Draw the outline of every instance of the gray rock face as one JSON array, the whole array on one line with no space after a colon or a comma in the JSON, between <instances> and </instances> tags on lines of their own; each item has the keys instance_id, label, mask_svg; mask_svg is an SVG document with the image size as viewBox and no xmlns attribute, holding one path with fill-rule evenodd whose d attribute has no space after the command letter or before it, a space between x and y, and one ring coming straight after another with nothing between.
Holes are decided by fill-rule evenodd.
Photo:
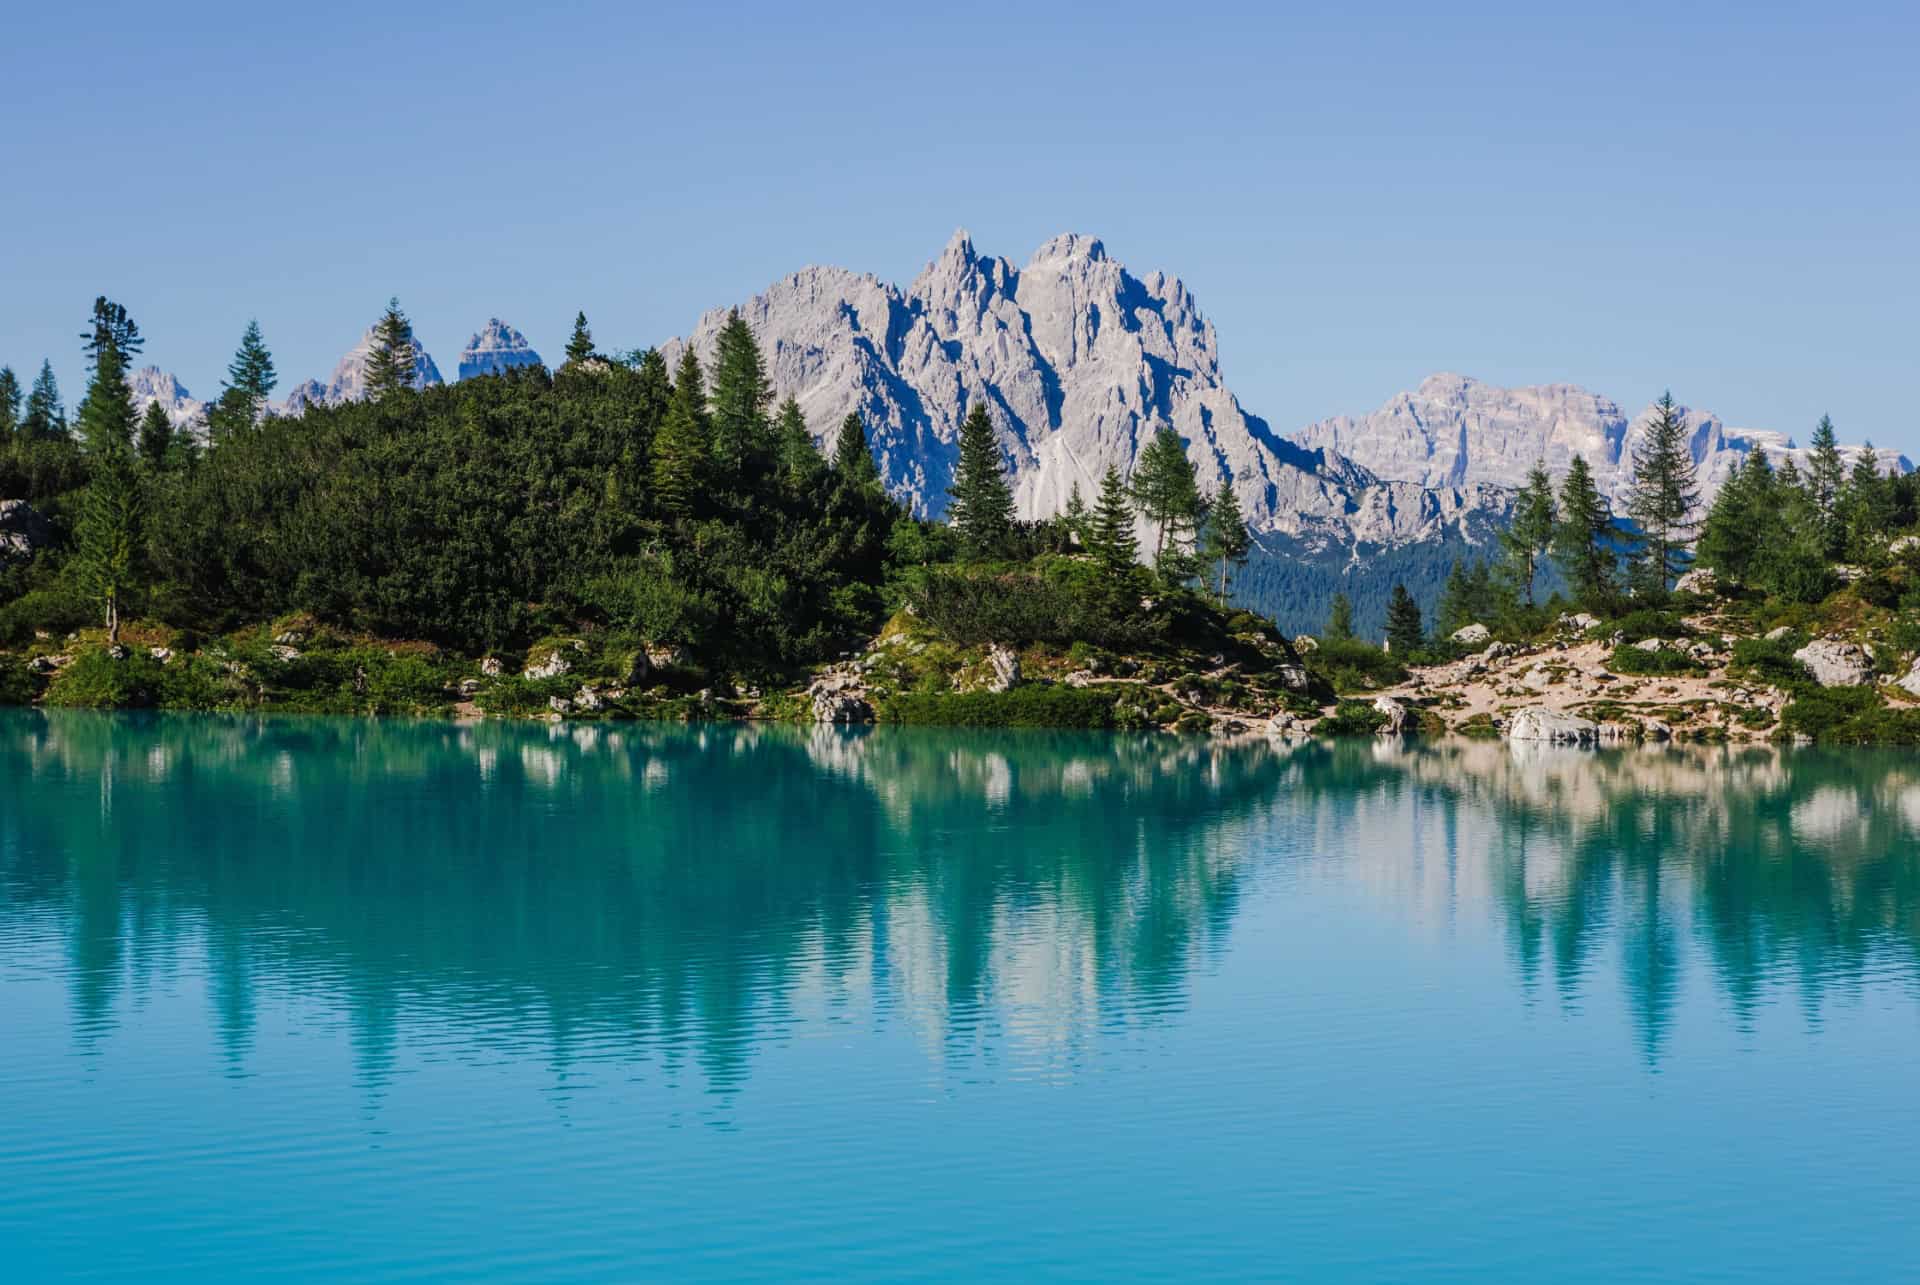
<instances>
[{"instance_id":1,"label":"gray rock face","mask_svg":"<svg viewBox=\"0 0 1920 1285\"><path fill-rule=\"evenodd\" d=\"M1614 401L1581 388L1563 384L1504 389L1455 373L1431 375L1415 391L1399 394L1370 415L1328 418L1294 433L1291 440L1308 449L1333 451L1385 478L1436 487L1463 487L1478 484L1517 488L1538 460L1558 479L1576 455L1587 460L1599 489L1619 507L1630 489L1632 453L1644 437L1651 407L1630 419ZM1776 465L1791 457L1805 470L1808 452L1783 433L1729 428L1709 412L1685 410L1704 503L1754 448L1766 451ZM1881 470L1912 471L1913 463L1895 451L1877 451ZM1850 460L1864 447L1844 448Z\"/></svg>"},{"instance_id":2,"label":"gray rock face","mask_svg":"<svg viewBox=\"0 0 1920 1285\"><path fill-rule=\"evenodd\" d=\"M460 356L457 379L464 380L483 375L499 373L522 366L543 364L540 355L532 348L523 334L497 318L491 318L483 329L472 337Z\"/></svg>"},{"instance_id":3,"label":"gray rock face","mask_svg":"<svg viewBox=\"0 0 1920 1285\"><path fill-rule=\"evenodd\" d=\"M1451 636L1453 642L1472 647L1483 646L1491 640L1491 632L1486 625L1478 623L1471 623L1455 631Z\"/></svg>"},{"instance_id":4,"label":"gray rock face","mask_svg":"<svg viewBox=\"0 0 1920 1285\"><path fill-rule=\"evenodd\" d=\"M1255 531L1294 538L1310 550L1364 541L1385 545L1420 541L1476 515L1504 515L1509 499L1499 488L1385 483L1348 459L1286 442L1240 405L1223 381L1214 330L1182 282L1159 272L1135 277L1092 238L1068 233L1044 244L1023 267L979 253L961 231L906 289L840 268L812 267L782 279L738 308L766 352L776 397L794 396L816 440L827 446L848 412L860 412L888 489L928 515L946 511L960 423L972 405L985 404L993 415L1022 518L1060 512L1075 484L1090 501L1109 465L1125 474L1157 424L1168 423L1182 435L1205 489L1228 475ZM709 363L727 308L706 313L689 338L662 346L671 366L687 342Z\"/></svg>"},{"instance_id":5,"label":"gray rock face","mask_svg":"<svg viewBox=\"0 0 1920 1285\"><path fill-rule=\"evenodd\" d=\"M1907 674L1896 681L1895 686L1915 697L1920 699L1920 658L1916 658Z\"/></svg>"},{"instance_id":6,"label":"gray rock face","mask_svg":"<svg viewBox=\"0 0 1920 1285\"><path fill-rule=\"evenodd\" d=\"M1504 733L1510 741L1549 743L1580 746L1595 744L1598 734L1598 724L1590 720L1560 711L1538 706L1519 709L1510 717Z\"/></svg>"},{"instance_id":7,"label":"gray rock face","mask_svg":"<svg viewBox=\"0 0 1920 1285\"><path fill-rule=\"evenodd\" d=\"M557 649L535 660L524 669L523 675L527 680L539 681L561 676L570 673L573 666L564 651Z\"/></svg>"},{"instance_id":8,"label":"gray rock face","mask_svg":"<svg viewBox=\"0 0 1920 1285\"><path fill-rule=\"evenodd\" d=\"M1711 570L1703 568L1690 571L1679 577L1674 586L1676 592L1697 594L1704 596L1712 596L1718 592L1718 579Z\"/></svg>"},{"instance_id":9,"label":"gray rock face","mask_svg":"<svg viewBox=\"0 0 1920 1285\"><path fill-rule=\"evenodd\" d=\"M287 414L297 414L310 404L331 405L364 399L366 395L366 368L373 350L375 331L370 327L355 346L344 355L337 364L329 382L324 384L317 380L308 380L292 389L281 408ZM411 343L414 367L412 387L420 389L444 382L434 361L415 336Z\"/></svg>"},{"instance_id":10,"label":"gray rock face","mask_svg":"<svg viewBox=\"0 0 1920 1285\"><path fill-rule=\"evenodd\" d=\"M1403 736L1408 734L1414 729L1414 719L1408 707L1400 701L1386 696L1376 697L1372 707L1387 718L1380 730L1380 735L1389 736Z\"/></svg>"},{"instance_id":11,"label":"gray rock face","mask_svg":"<svg viewBox=\"0 0 1920 1285\"><path fill-rule=\"evenodd\" d=\"M132 393L136 415L145 415L148 405L158 402L166 413L174 428L178 430L196 430L202 428L206 402L193 398L175 376L155 366L147 366L130 373L126 380Z\"/></svg>"},{"instance_id":12,"label":"gray rock face","mask_svg":"<svg viewBox=\"0 0 1920 1285\"><path fill-rule=\"evenodd\" d=\"M27 561L52 539L51 524L24 500L0 499L0 568L16 561Z\"/></svg>"},{"instance_id":13,"label":"gray rock face","mask_svg":"<svg viewBox=\"0 0 1920 1285\"><path fill-rule=\"evenodd\" d=\"M997 645L990 649L987 659L992 672L985 689L992 692L1006 692L1021 682L1021 668L1019 654L1009 647Z\"/></svg>"},{"instance_id":14,"label":"gray rock face","mask_svg":"<svg viewBox=\"0 0 1920 1285\"><path fill-rule=\"evenodd\" d=\"M1856 644L1834 639L1816 639L1794 653L1794 658L1805 666L1823 687L1856 687L1872 682L1873 662L1865 649Z\"/></svg>"}]
</instances>

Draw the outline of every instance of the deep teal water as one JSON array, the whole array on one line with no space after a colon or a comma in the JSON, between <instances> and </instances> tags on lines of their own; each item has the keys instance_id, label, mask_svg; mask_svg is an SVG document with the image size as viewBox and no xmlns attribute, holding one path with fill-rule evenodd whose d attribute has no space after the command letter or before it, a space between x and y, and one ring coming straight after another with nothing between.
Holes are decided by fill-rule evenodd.
<instances>
[{"instance_id":1,"label":"deep teal water","mask_svg":"<svg viewBox=\"0 0 1920 1285\"><path fill-rule=\"evenodd\" d=\"M1465 744L1420 749L906 731L481 726L0 711L0 1279L1111 1279L1869 1281L1911 1279L1920 1245L1920 757L1758 750L1596 755Z\"/></svg>"}]
</instances>

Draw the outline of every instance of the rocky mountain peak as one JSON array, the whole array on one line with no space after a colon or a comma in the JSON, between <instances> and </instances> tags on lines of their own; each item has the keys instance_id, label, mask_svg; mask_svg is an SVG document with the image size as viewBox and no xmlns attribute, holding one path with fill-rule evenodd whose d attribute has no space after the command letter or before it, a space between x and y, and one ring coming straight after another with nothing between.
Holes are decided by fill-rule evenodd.
<instances>
[{"instance_id":1,"label":"rocky mountain peak","mask_svg":"<svg viewBox=\"0 0 1920 1285\"><path fill-rule=\"evenodd\" d=\"M457 379L463 380L482 375L500 373L516 367L541 364L542 360L523 334L497 318L490 318L486 325L472 337L460 356Z\"/></svg>"},{"instance_id":2,"label":"rocky mountain peak","mask_svg":"<svg viewBox=\"0 0 1920 1285\"><path fill-rule=\"evenodd\" d=\"M364 399L366 395L366 369L374 347L376 328L370 326L355 346L342 356L327 383L311 379L293 387L282 408L288 413L297 413L310 404L331 405ZM436 364L416 336L410 341L413 357L413 387L419 389L444 383Z\"/></svg>"},{"instance_id":3,"label":"rocky mountain peak","mask_svg":"<svg viewBox=\"0 0 1920 1285\"><path fill-rule=\"evenodd\" d=\"M162 406L175 428L190 428L198 423L206 407L206 402L192 397L184 385L171 373L150 365L135 370L126 377L136 413L144 414L148 405L157 402Z\"/></svg>"}]
</instances>

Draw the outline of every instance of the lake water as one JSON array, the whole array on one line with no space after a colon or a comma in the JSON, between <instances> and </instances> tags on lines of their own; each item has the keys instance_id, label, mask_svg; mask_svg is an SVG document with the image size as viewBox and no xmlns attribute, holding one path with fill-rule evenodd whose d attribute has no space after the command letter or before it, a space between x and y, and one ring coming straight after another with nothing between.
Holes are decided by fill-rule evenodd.
<instances>
[{"instance_id":1,"label":"lake water","mask_svg":"<svg viewBox=\"0 0 1920 1285\"><path fill-rule=\"evenodd\" d=\"M489 725L0 712L0 1279L1109 1279L1876 1281L1912 1279L1920 1249L1920 758L1910 754L1695 750L1597 755L1464 743L1425 748L921 731Z\"/></svg>"}]
</instances>

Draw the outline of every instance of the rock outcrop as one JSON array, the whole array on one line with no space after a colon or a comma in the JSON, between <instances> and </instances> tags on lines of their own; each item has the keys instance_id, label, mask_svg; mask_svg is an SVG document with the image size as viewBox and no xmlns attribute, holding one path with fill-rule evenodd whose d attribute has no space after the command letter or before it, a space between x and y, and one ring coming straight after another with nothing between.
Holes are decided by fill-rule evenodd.
<instances>
[{"instance_id":1,"label":"rock outcrop","mask_svg":"<svg viewBox=\"0 0 1920 1285\"><path fill-rule=\"evenodd\" d=\"M29 559L52 539L52 528L47 519L22 499L0 500L0 567Z\"/></svg>"},{"instance_id":2,"label":"rock outcrop","mask_svg":"<svg viewBox=\"0 0 1920 1285\"><path fill-rule=\"evenodd\" d=\"M459 358L457 379L464 380L483 375L500 373L517 367L542 364L542 360L521 332L496 318L491 318L481 330L473 336Z\"/></svg>"},{"instance_id":3,"label":"rock outcrop","mask_svg":"<svg viewBox=\"0 0 1920 1285\"><path fill-rule=\"evenodd\" d=\"M1865 649L1857 644L1834 639L1816 639L1794 653L1794 659L1802 663L1822 687L1856 687L1872 682L1874 667L1872 659Z\"/></svg>"},{"instance_id":4,"label":"rock outcrop","mask_svg":"<svg viewBox=\"0 0 1920 1285\"><path fill-rule=\"evenodd\" d=\"M1532 742L1580 746L1597 743L1599 727L1594 721L1558 710L1537 706L1532 706L1514 711L1503 732L1509 741Z\"/></svg>"}]
</instances>

